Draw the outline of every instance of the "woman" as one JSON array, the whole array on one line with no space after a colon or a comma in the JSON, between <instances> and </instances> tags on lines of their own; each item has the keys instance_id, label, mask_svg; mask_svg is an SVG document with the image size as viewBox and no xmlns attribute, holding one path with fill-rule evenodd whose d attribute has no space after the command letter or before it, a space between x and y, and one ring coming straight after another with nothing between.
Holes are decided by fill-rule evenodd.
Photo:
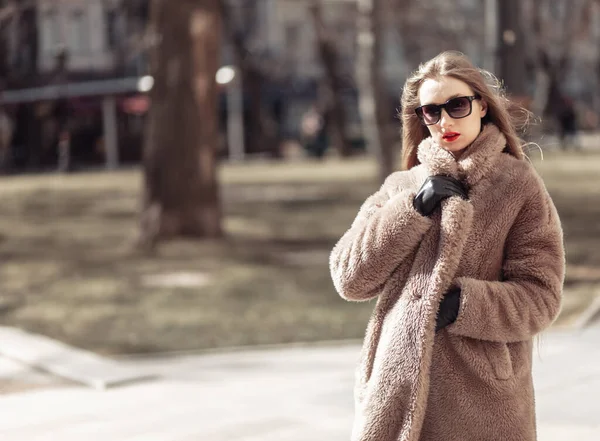
<instances>
[{"instance_id":1,"label":"woman","mask_svg":"<svg viewBox=\"0 0 600 441\"><path fill-rule=\"evenodd\" d=\"M379 296L367 329L357 373L355 392L356 413L352 439L356 441L486 441L493 440L528 441L537 439L532 378L532 338L551 324L560 310L565 266L562 232L557 212L541 180L525 157L509 111L510 102L486 79L494 76L473 66L465 56L448 51L427 62L406 82L402 97L403 145L404 170L390 175L379 191L367 199L350 228L331 251L330 267L334 285L343 299L363 302Z\"/></svg>"}]
</instances>

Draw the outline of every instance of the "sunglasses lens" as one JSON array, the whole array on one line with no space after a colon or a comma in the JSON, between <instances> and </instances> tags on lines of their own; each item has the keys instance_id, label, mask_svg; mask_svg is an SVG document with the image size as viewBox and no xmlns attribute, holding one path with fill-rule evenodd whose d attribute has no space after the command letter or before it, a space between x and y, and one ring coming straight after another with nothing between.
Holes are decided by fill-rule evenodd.
<instances>
[{"instance_id":1,"label":"sunglasses lens","mask_svg":"<svg viewBox=\"0 0 600 441\"><path fill-rule=\"evenodd\" d=\"M422 118L425 124L434 124L438 122L440 118L441 110L439 106L433 105L426 105L421 107Z\"/></svg>"},{"instance_id":2,"label":"sunglasses lens","mask_svg":"<svg viewBox=\"0 0 600 441\"><path fill-rule=\"evenodd\" d=\"M449 100L446 106L446 109L449 115L453 118L461 118L466 116L470 113L471 109L471 103L469 99L464 97L460 97Z\"/></svg>"}]
</instances>

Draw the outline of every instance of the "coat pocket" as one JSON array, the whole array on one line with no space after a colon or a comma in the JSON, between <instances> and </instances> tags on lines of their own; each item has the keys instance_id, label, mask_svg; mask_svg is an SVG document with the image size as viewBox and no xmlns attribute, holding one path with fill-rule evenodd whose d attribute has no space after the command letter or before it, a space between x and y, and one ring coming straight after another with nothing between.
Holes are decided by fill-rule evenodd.
<instances>
[{"instance_id":1,"label":"coat pocket","mask_svg":"<svg viewBox=\"0 0 600 441\"><path fill-rule=\"evenodd\" d=\"M514 373L511 355L509 350L507 344L499 342L482 341L482 345L487 358L491 366L493 372L496 378L502 380L507 380L513 377Z\"/></svg>"}]
</instances>

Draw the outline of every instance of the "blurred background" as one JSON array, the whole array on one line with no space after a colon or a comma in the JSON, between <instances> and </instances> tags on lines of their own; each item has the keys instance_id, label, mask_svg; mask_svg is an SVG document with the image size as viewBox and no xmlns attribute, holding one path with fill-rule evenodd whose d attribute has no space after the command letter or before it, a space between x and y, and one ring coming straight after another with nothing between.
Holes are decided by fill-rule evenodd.
<instances>
[{"instance_id":1,"label":"blurred background","mask_svg":"<svg viewBox=\"0 0 600 441\"><path fill-rule=\"evenodd\" d=\"M580 326L600 293L600 208L597 181L600 153L600 1L594 0L221 0L1 0L0 15L0 324L47 335L75 346L108 355L151 353L262 344L362 338L373 303L350 304L337 297L329 277L328 256L332 247L349 226L361 204L399 164L401 127L397 116L402 85L418 64L447 49L463 51L478 65L496 73L512 96L537 116L523 138L541 147L526 149L553 196L564 225L568 264L564 306L556 327Z\"/></svg>"}]
</instances>

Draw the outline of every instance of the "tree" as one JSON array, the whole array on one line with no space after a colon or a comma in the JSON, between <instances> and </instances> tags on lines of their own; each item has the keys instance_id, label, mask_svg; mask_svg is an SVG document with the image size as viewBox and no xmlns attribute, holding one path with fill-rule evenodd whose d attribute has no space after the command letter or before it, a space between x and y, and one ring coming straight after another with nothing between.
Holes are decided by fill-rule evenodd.
<instances>
[{"instance_id":1,"label":"tree","mask_svg":"<svg viewBox=\"0 0 600 441\"><path fill-rule=\"evenodd\" d=\"M524 28L528 33L526 40L527 58L535 79L535 92L531 108L536 115L541 115L556 107L557 103L561 98L563 93L561 86L569 70L571 60L574 54L574 44L581 30L581 26L592 4L592 0L557 1L553 0L528 0L522 3L523 12L521 16L524 21Z\"/></svg>"},{"instance_id":2,"label":"tree","mask_svg":"<svg viewBox=\"0 0 600 441\"><path fill-rule=\"evenodd\" d=\"M222 235L221 221L222 217L218 187L216 162L218 129L217 112L217 85L215 79L220 60L222 21L219 0L152 0L150 12L150 28L156 43L152 50L151 67L154 85L150 95L152 103L143 159L144 177L143 209L141 215L140 246L151 250L159 239L180 235L198 237L218 237Z\"/></svg>"},{"instance_id":3,"label":"tree","mask_svg":"<svg viewBox=\"0 0 600 441\"><path fill-rule=\"evenodd\" d=\"M280 123L271 110L266 108L264 98L266 89L274 84L275 80L272 67L273 60L265 59L264 54L252 47L256 40L254 35L258 28L258 22L257 17L259 13L257 0L248 0L237 2L230 2L226 0L221 0L220 4L227 36L231 45L235 59L235 63L241 72L241 82L246 93L249 108L247 113L248 123L246 127L247 135L247 150L251 152L258 152L265 151L276 157L280 157L280 132L278 128Z\"/></svg>"},{"instance_id":4,"label":"tree","mask_svg":"<svg viewBox=\"0 0 600 441\"><path fill-rule=\"evenodd\" d=\"M6 89L38 86L43 78L38 71L39 48L37 3L33 1L2 0L0 4L0 33L1 37L0 50L0 89ZM14 156L7 153L10 145L9 139L18 138L18 142L25 153L26 161L25 165L33 167L38 166L42 154L43 126L46 116L37 111L39 107L37 103L21 103L17 108L15 119L11 124L10 133L6 133L8 124L3 124L3 133L4 143L2 147L3 167L11 167ZM10 54L8 38L13 38L16 42L15 52Z\"/></svg>"},{"instance_id":5,"label":"tree","mask_svg":"<svg viewBox=\"0 0 600 441\"><path fill-rule=\"evenodd\" d=\"M386 4L385 17L388 21L387 26L391 26L398 38L404 58L411 70L416 68L418 64L432 57L445 50L458 50L468 52L484 39L483 12L484 14L483 2L449 2L445 0L392 0Z\"/></svg>"},{"instance_id":6,"label":"tree","mask_svg":"<svg viewBox=\"0 0 600 441\"><path fill-rule=\"evenodd\" d=\"M359 109L365 138L369 148L376 156L379 166L379 178L381 182L395 170L395 144L390 138L386 129L389 118L387 114L385 104L388 100L382 69L383 56L382 51L382 22L383 0L358 0L357 35L358 49L356 63L356 75L359 94Z\"/></svg>"},{"instance_id":7,"label":"tree","mask_svg":"<svg viewBox=\"0 0 600 441\"><path fill-rule=\"evenodd\" d=\"M325 120L329 122L332 142L341 157L345 157L350 156L351 152L350 142L347 136L347 117L342 95L345 84L341 70L340 61L340 54L336 47L332 34L327 32L327 27L323 20L320 0L313 0L310 6L310 11L316 31L317 39L317 47L325 72L324 88L325 92L324 103Z\"/></svg>"},{"instance_id":8,"label":"tree","mask_svg":"<svg viewBox=\"0 0 600 441\"><path fill-rule=\"evenodd\" d=\"M38 47L38 33L36 15L36 2L32 0L25 1L9 0L0 0L0 80L3 87L16 77L22 80L25 76L27 80L31 80L33 76L37 75ZM19 50L28 52L26 59L28 63L26 65L22 62L17 66L21 71L17 73L11 71L8 58L9 54L8 45L9 34L11 25L16 25L16 36L19 41Z\"/></svg>"},{"instance_id":9,"label":"tree","mask_svg":"<svg viewBox=\"0 0 600 441\"><path fill-rule=\"evenodd\" d=\"M507 0L497 3L499 24L498 29L499 34L498 38L499 46L499 76L503 81L509 93L517 100L523 100L527 94L527 78L525 66L525 46L523 40L522 24L520 20L521 14L521 0Z\"/></svg>"}]
</instances>

